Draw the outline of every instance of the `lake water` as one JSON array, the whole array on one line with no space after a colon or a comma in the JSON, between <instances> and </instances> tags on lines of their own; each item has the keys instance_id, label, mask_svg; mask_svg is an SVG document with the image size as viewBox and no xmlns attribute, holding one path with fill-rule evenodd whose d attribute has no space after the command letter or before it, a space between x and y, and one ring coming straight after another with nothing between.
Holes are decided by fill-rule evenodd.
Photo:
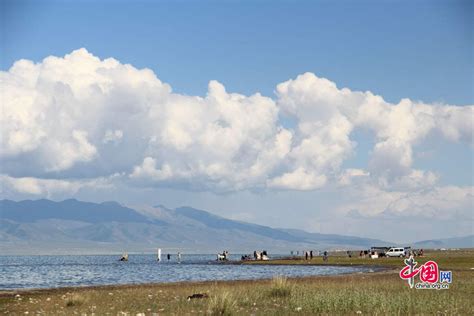
<instances>
[{"instance_id":1,"label":"lake water","mask_svg":"<svg viewBox=\"0 0 474 316\"><path fill-rule=\"evenodd\" d=\"M188 281L229 280L264 279L279 275L292 277L341 274L367 271L369 268L359 267L323 266L245 265L222 264L215 261L215 255L183 255L180 264L174 254L171 260L167 262L166 255L162 256L162 261L158 263L155 255L136 255L130 254L128 262L120 262L118 256L104 255L34 256L0 256L0 289L41 288L100 285L131 284ZM235 255L230 258L236 260L241 256Z\"/></svg>"}]
</instances>

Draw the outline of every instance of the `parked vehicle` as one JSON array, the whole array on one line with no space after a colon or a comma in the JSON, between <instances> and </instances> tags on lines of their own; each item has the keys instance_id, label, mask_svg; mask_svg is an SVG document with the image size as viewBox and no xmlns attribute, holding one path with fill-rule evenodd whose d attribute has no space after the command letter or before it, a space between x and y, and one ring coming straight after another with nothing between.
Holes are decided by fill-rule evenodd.
<instances>
[{"instance_id":1,"label":"parked vehicle","mask_svg":"<svg viewBox=\"0 0 474 316\"><path fill-rule=\"evenodd\" d=\"M400 248L391 248L387 251L385 255L388 257L404 257L405 255L405 249L402 247L398 247Z\"/></svg>"},{"instance_id":2,"label":"parked vehicle","mask_svg":"<svg viewBox=\"0 0 474 316\"><path fill-rule=\"evenodd\" d=\"M375 247L371 247L370 252L372 255L375 251L376 252L378 253L378 257L384 257L386 256L386 252L390 249L391 249L391 247L379 246L373 246Z\"/></svg>"}]
</instances>

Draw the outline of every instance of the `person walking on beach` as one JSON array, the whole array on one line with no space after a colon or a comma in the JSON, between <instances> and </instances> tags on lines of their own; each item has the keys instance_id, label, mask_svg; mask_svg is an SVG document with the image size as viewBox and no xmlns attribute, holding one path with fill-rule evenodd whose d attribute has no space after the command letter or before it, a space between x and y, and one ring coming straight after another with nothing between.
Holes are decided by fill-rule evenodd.
<instances>
[{"instance_id":1,"label":"person walking on beach","mask_svg":"<svg viewBox=\"0 0 474 316\"><path fill-rule=\"evenodd\" d=\"M308 260L308 251L305 251L305 260Z\"/></svg>"},{"instance_id":2,"label":"person walking on beach","mask_svg":"<svg viewBox=\"0 0 474 316\"><path fill-rule=\"evenodd\" d=\"M313 258L313 252L311 249L310 254L310 260L314 259Z\"/></svg>"}]
</instances>

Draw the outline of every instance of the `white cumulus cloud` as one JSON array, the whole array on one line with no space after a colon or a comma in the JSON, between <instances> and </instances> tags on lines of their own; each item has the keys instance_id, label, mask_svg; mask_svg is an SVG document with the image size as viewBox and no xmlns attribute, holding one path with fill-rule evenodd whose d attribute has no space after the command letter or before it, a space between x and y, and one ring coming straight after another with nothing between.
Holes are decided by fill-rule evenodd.
<instances>
[{"instance_id":1,"label":"white cumulus cloud","mask_svg":"<svg viewBox=\"0 0 474 316\"><path fill-rule=\"evenodd\" d=\"M436 185L438 174L429 170L417 170L413 168L416 147L431 133L438 133L450 141L473 142L473 106L431 105L404 99L397 104L390 104L380 96L338 87L330 80L307 73L277 85L275 99L258 93L249 96L228 92L221 83L211 79L206 96L192 96L175 93L149 69L139 69L111 58L101 60L83 48L62 57L51 56L38 63L20 59L9 70L0 72L3 105L0 121L2 180L19 191L41 194L60 187L74 189L82 179L104 178L114 174L123 174L120 180L129 185L160 186L172 185L191 190L229 191L246 190L314 190L331 184L350 185L368 177L381 188L403 191ZM366 168L344 170L344 162L353 157L357 143L350 138L355 129L368 129L374 133L375 144ZM281 114L292 116L296 123L294 128L284 127L279 118Z\"/></svg>"},{"instance_id":2,"label":"white cumulus cloud","mask_svg":"<svg viewBox=\"0 0 474 316\"><path fill-rule=\"evenodd\" d=\"M75 180L43 179L28 177L17 178L4 175L0 175L0 179L2 183L2 188L1 192L12 191L27 195L51 197L59 194L62 195L71 196L77 193L80 189L87 188L99 189L112 188L112 178L100 178ZM117 178L117 175L112 176Z\"/></svg>"}]
</instances>

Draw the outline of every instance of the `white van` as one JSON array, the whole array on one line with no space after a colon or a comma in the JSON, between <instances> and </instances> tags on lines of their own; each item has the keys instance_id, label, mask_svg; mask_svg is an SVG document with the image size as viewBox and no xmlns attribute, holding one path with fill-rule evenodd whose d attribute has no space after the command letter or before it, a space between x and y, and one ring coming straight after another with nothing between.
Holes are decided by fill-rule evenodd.
<instances>
[{"instance_id":1,"label":"white van","mask_svg":"<svg viewBox=\"0 0 474 316\"><path fill-rule=\"evenodd\" d=\"M405 249L403 248L392 248L387 251L389 252L386 252L386 256L389 257L404 257L405 255Z\"/></svg>"},{"instance_id":2,"label":"white van","mask_svg":"<svg viewBox=\"0 0 474 316\"><path fill-rule=\"evenodd\" d=\"M390 248L390 249L385 255L388 257L405 257L405 249L403 248Z\"/></svg>"}]
</instances>

